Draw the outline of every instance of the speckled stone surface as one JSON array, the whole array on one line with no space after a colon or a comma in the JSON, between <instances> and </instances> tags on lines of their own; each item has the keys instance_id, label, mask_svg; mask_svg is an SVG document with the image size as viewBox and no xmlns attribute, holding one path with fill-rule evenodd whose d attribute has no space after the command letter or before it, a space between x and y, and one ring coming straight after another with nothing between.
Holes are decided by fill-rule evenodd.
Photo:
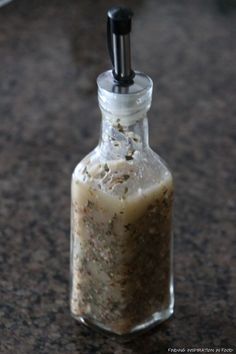
<instances>
[{"instance_id":1,"label":"speckled stone surface","mask_svg":"<svg viewBox=\"0 0 236 354\"><path fill-rule=\"evenodd\" d=\"M236 320L235 311L236 289L235 239L236 91L236 59L235 36L236 10L234 1L194 1L134 0L121 2L132 7L135 13L132 42L135 68L145 72L153 78L155 86L152 108L150 112L150 138L152 147L169 163L175 178L175 282L176 302L174 318L130 343L121 343L114 339L102 336L76 323L70 316L68 303L69 285L69 244L70 178L73 169L80 159L96 145L99 133L100 117L97 104L95 80L98 74L110 67L105 44L105 12L112 3L108 1L50 0L24 0L12 2L0 9L0 187L1 194L0 217L1 224L0 265L0 353L8 353L151 354L168 352L168 348L236 348Z\"/></svg>"}]
</instances>

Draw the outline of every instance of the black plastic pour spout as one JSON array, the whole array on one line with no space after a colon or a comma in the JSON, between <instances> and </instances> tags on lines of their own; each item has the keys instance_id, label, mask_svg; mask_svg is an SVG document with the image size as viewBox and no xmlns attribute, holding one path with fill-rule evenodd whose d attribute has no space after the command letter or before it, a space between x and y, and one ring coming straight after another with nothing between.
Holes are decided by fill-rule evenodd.
<instances>
[{"instance_id":1,"label":"black plastic pour spout","mask_svg":"<svg viewBox=\"0 0 236 354\"><path fill-rule=\"evenodd\" d=\"M107 16L107 34L108 48L113 67L113 74L115 81L118 85L123 86L132 85L135 74L131 67L130 43L131 21L133 14L131 10L127 8L121 7L113 7L108 11Z\"/></svg>"}]
</instances>

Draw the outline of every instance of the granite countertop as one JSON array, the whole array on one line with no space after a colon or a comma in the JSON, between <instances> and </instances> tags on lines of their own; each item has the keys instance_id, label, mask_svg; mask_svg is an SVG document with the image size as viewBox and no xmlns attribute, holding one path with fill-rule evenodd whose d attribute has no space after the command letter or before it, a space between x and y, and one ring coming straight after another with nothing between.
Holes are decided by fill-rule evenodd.
<instances>
[{"instance_id":1,"label":"granite countertop","mask_svg":"<svg viewBox=\"0 0 236 354\"><path fill-rule=\"evenodd\" d=\"M136 338L133 342L125 343L97 334L78 324L70 317L68 300L69 288L69 247L70 179L73 168L97 143L100 123L100 114L97 107L96 78L98 74L110 67L105 42L105 14L111 3L107 1L23 0L10 3L0 9L0 182L1 196L0 216L1 224L0 269L0 353L11 353L148 354L165 353L170 348L236 348L235 283L235 222L236 99L236 57L235 36L236 10L234 1L227 0L171 1L137 0L121 1L133 8L135 15L132 40L134 67L150 75L154 81L153 105L149 115L151 145L169 164L175 176L175 287L176 297L175 314L170 320L145 335Z\"/></svg>"}]
</instances>

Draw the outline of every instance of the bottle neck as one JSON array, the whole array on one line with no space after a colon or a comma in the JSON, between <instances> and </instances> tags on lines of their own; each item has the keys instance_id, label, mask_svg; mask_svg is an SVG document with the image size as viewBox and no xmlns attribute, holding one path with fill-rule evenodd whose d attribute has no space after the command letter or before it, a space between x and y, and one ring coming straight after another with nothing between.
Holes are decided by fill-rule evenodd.
<instances>
[{"instance_id":1,"label":"bottle neck","mask_svg":"<svg viewBox=\"0 0 236 354\"><path fill-rule=\"evenodd\" d=\"M134 119L130 124L128 119L120 119L106 114L106 112L102 111L102 116L101 133L99 143L99 147L102 151L103 155L110 156L110 158L115 158L116 155L119 158L126 157L128 161L128 159L132 159L132 156L135 151L142 151L149 147L148 124L148 120L147 116L145 112L134 121Z\"/></svg>"}]
</instances>

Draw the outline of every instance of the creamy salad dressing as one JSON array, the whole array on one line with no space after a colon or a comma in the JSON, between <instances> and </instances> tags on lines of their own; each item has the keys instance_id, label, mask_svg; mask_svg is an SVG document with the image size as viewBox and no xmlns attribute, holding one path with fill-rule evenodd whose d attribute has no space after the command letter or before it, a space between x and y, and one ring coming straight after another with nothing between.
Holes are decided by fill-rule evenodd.
<instances>
[{"instance_id":1,"label":"creamy salad dressing","mask_svg":"<svg viewBox=\"0 0 236 354\"><path fill-rule=\"evenodd\" d=\"M72 180L72 226L73 252L71 265L72 271L71 309L74 317L83 317L97 322L119 334L127 333L135 326L151 316L156 312L161 311L167 307L170 301L169 292L171 271L170 267L171 231L171 216L173 189L171 174L167 171L162 175L162 179L148 187L135 189L135 176L137 167L128 161L110 161L109 163L86 166L82 163L79 169L80 173L74 173Z\"/></svg>"}]
</instances>

